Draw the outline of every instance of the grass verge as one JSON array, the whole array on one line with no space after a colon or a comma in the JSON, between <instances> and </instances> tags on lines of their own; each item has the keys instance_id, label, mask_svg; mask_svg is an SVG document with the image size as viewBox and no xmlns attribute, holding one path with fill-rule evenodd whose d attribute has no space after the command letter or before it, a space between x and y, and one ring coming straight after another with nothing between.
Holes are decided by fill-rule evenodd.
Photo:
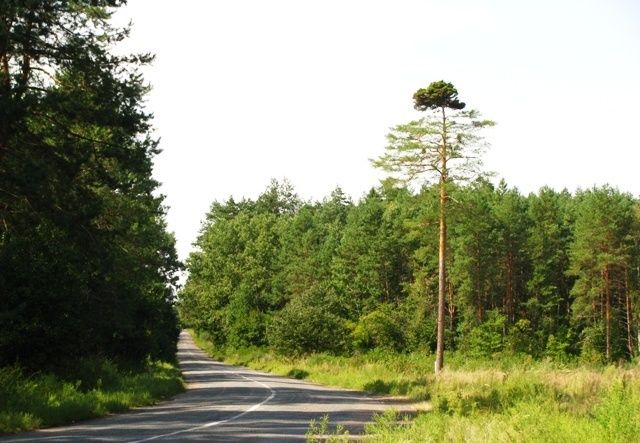
<instances>
[{"instance_id":1,"label":"grass verge","mask_svg":"<svg viewBox=\"0 0 640 443\"><path fill-rule=\"evenodd\" d=\"M640 387L637 370L625 370L606 368L601 371L577 370L566 372L536 370L509 374L503 379L494 377L488 380L486 374L448 372L434 385L433 411L419 414L411 420L400 417L392 411L377 417L374 423L367 428L367 433L373 436L372 440L380 442L439 442L444 441L477 442L622 442L637 441L640 430Z\"/></svg>"},{"instance_id":2,"label":"grass verge","mask_svg":"<svg viewBox=\"0 0 640 443\"><path fill-rule=\"evenodd\" d=\"M636 364L625 367L590 367L574 365L567 366L508 357L491 361L467 360L461 355L451 355L446 370L437 377L433 375L433 357L429 355L377 353L344 357L319 354L294 358L281 357L260 348L229 350L214 349L207 337L193 334L197 344L215 358L281 375L309 380L327 385L363 390L373 394L405 396L416 401L428 401L430 407L411 418L401 417L393 411L379 416L367 429L371 441L390 442L436 442L445 441L478 442L620 442L637 441L640 431L640 369Z\"/></svg>"},{"instance_id":3,"label":"grass verge","mask_svg":"<svg viewBox=\"0 0 640 443\"><path fill-rule=\"evenodd\" d=\"M102 416L114 412L120 412L136 406L150 405L171 397L185 389L179 369L173 364L158 362L149 363L143 371L131 372L120 371L115 365L107 361L90 363L91 371L82 373L86 376L73 382L66 381L50 374L42 374L27 376L17 367L0 368L0 433L11 433L39 428L66 424L81 420Z\"/></svg>"}]
</instances>

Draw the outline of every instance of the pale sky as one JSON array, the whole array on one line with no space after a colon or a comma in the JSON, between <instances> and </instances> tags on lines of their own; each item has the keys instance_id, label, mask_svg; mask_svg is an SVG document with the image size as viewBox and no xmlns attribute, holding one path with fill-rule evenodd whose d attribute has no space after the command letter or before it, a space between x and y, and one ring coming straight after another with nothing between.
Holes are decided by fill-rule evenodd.
<instances>
[{"instance_id":1,"label":"pale sky","mask_svg":"<svg viewBox=\"0 0 640 443\"><path fill-rule=\"evenodd\" d=\"M485 133L492 145L485 158L485 168L526 194L546 185L559 189L584 188L607 183L638 196L640 192L638 131L640 127L640 2L635 0L543 0L535 1L426 0L418 1L294 0L129 0L129 5L117 14L118 21L133 20L133 33L124 49L155 52L157 61L143 72L153 88L148 100L163 153L156 158L154 174L167 198L169 230L176 232L180 257L186 258L211 201L258 196L273 178L288 178L303 199L323 199L338 185L356 200L383 177L367 160L382 155L388 128L420 116L412 107L413 92L439 79L454 83L466 105L498 123Z\"/></svg>"}]
</instances>

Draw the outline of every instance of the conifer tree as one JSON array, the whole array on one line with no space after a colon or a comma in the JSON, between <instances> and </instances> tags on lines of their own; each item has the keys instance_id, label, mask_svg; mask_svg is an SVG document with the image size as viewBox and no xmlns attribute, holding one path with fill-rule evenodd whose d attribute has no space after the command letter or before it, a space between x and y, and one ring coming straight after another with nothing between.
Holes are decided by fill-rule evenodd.
<instances>
[{"instance_id":1,"label":"conifer tree","mask_svg":"<svg viewBox=\"0 0 640 443\"><path fill-rule=\"evenodd\" d=\"M583 353L588 358L600 355L608 362L629 354L629 331L627 324L633 302L629 277L629 265L632 261L633 198L609 187L603 187L581 192L577 197L575 236L570 251L570 263L569 274L577 279L571 291L573 298L573 322L582 330L581 345Z\"/></svg>"},{"instance_id":2,"label":"conifer tree","mask_svg":"<svg viewBox=\"0 0 640 443\"><path fill-rule=\"evenodd\" d=\"M420 111L427 112L427 116L393 128L391 133L387 136L389 142L385 154L373 162L374 166L389 172L398 174L401 180L409 181L419 178L434 179L439 185L439 240L437 342L435 372L440 373L444 363L445 297L447 288L446 277L447 247L447 207L449 202L448 189L451 182L467 179L476 174L481 163L479 156L485 147L478 131L484 127L491 126L493 122L480 119L477 111L463 111L466 104L458 100L458 92L452 84L442 81L432 82L426 89L419 89L414 95L414 108Z\"/></svg>"}]
</instances>

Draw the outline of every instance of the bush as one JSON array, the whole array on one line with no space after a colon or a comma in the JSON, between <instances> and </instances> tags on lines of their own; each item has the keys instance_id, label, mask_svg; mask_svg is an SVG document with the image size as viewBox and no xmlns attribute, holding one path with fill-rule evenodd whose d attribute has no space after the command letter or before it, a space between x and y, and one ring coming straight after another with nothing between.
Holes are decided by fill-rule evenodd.
<instances>
[{"instance_id":1,"label":"bush","mask_svg":"<svg viewBox=\"0 0 640 443\"><path fill-rule=\"evenodd\" d=\"M568 352L570 345L566 340L562 340L551 333L548 338L545 350L545 356L557 362L564 363L569 361L570 359Z\"/></svg>"},{"instance_id":2,"label":"bush","mask_svg":"<svg viewBox=\"0 0 640 443\"><path fill-rule=\"evenodd\" d=\"M537 356L540 352L539 338L537 336L536 331L533 330L530 320L526 319L520 319L509 328L509 333L507 339L507 346L510 351L514 353L524 353L533 356Z\"/></svg>"},{"instance_id":3,"label":"bush","mask_svg":"<svg viewBox=\"0 0 640 443\"><path fill-rule=\"evenodd\" d=\"M240 348L254 346L263 346L265 343L265 332L268 315L256 309L239 309L237 310L230 310L227 319L226 336L226 344L234 348Z\"/></svg>"},{"instance_id":4,"label":"bush","mask_svg":"<svg viewBox=\"0 0 640 443\"><path fill-rule=\"evenodd\" d=\"M353 343L356 348L363 350L367 350L375 348L384 350L401 351L405 349L405 339L401 325L401 320L395 315L393 307L389 305L381 305L379 308L360 318L352 334Z\"/></svg>"},{"instance_id":5,"label":"bush","mask_svg":"<svg viewBox=\"0 0 640 443\"><path fill-rule=\"evenodd\" d=\"M491 356L502 351L505 343L504 336L506 317L497 310L488 311L486 320L481 324L473 328L469 334L468 339L462 342L462 349L467 352L470 356L478 358Z\"/></svg>"},{"instance_id":6,"label":"bush","mask_svg":"<svg viewBox=\"0 0 640 443\"><path fill-rule=\"evenodd\" d=\"M589 364L598 364L602 363L606 360L603 351L605 348L605 342L604 325L600 322L585 328L581 334L581 341L580 358L582 362Z\"/></svg>"},{"instance_id":7,"label":"bush","mask_svg":"<svg viewBox=\"0 0 640 443\"><path fill-rule=\"evenodd\" d=\"M348 332L345 321L341 318L328 310L321 302L316 294L306 294L292 300L280 311L273 316L267 332L269 344L279 353L286 355L297 355L315 352L323 352L340 353L346 351L346 339Z\"/></svg>"}]
</instances>

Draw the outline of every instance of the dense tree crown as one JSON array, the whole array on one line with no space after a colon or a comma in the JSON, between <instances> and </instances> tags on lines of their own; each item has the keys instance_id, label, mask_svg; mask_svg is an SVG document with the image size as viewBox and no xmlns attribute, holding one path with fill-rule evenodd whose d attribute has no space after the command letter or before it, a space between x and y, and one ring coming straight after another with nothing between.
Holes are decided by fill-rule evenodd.
<instances>
[{"instance_id":1,"label":"dense tree crown","mask_svg":"<svg viewBox=\"0 0 640 443\"><path fill-rule=\"evenodd\" d=\"M153 195L158 185L151 177L152 157L158 152L157 143L150 136L150 116L141 105L147 89L137 69L152 58L148 55L114 56L110 49L127 35L127 29L113 29L108 20L121 1L26 1L0 0L0 365L17 363L30 367L65 365L84 357L105 357L127 362L141 362L147 357L171 357L177 335L177 322L172 307L172 289L178 265L172 236L165 231L163 200Z\"/></svg>"},{"instance_id":2,"label":"dense tree crown","mask_svg":"<svg viewBox=\"0 0 640 443\"><path fill-rule=\"evenodd\" d=\"M455 110L461 110L465 108L466 104L459 101L457 89L450 83L443 81L432 82L427 88L420 88L413 96L415 109L421 111L425 111L429 109L434 110L442 108L447 108Z\"/></svg>"},{"instance_id":3,"label":"dense tree crown","mask_svg":"<svg viewBox=\"0 0 640 443\"><path fill-rule=\"evenodd\" d=\"M190 278L180 296L180 314L185 324L208 333L219 346L269 345L284 353L332 352L349 353L381 348L400 352L436 349L439 192L437 185L426 186L416 192L386 184L369 192L357 202L352 202L338 189L321 202L301 202L289 186L274 183L256 200L214 202L189 261ZM640 264L640 201L607 186L579 192L575 195L546 188L526 197L503 182L498 187L482 179L464 185L452 185L449 224L451 234L445 313L445 337L448 348L481 357L507 351L557 359L580 358L589 361L614 361L638 355Z\"/></svg>"}]
</instances>

